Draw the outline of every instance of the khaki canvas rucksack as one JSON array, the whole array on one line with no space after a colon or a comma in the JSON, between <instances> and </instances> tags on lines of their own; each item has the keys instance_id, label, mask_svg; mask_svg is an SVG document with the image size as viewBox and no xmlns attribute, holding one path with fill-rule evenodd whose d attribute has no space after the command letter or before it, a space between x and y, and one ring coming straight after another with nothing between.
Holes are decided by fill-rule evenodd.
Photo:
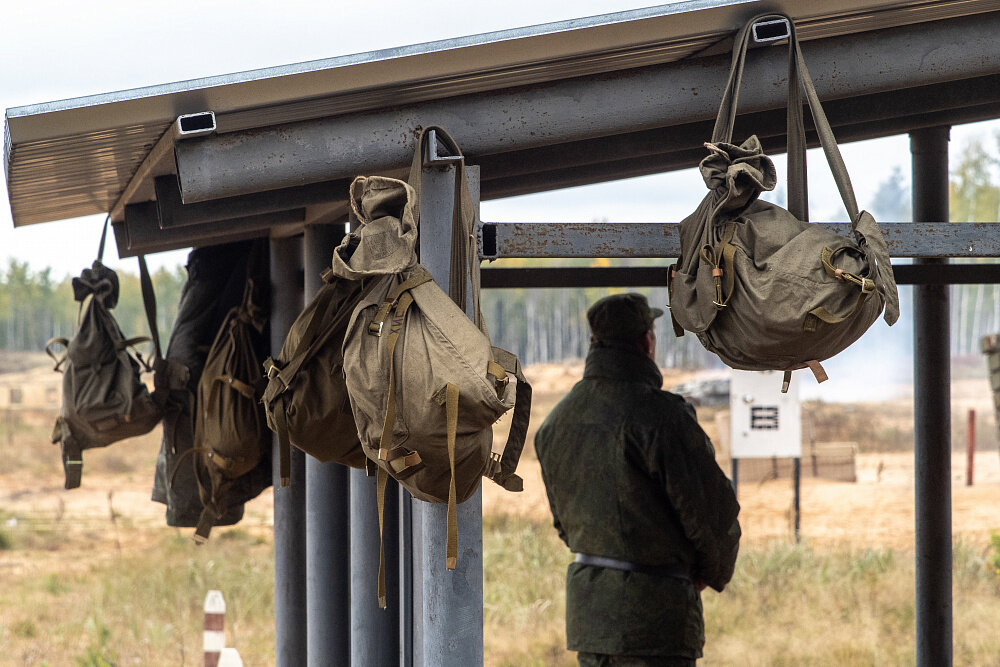
<instances>
[{"instance_id":1,"label":"khaki canvas rucksack","mask_svg":"<svg viewBox=\"0 0 1000 667\"><path fill-rule=\"evenodd\" d=\"M141 372L153 369L134 348L151 339L147 337L125 338L111 311L118 304L119 284L117 274L102 264L107 228L106 222L97 258L91 267L72 280L74 299L80 303L77 329L73 339L55 338L48 341L45 351L56 361L55 370L63 372L63 402L52 435L52 442L61 444L66 489L80 487L83 462L81 453L87 449L106 446L124 439L148 433L160 421L160 406L141 378ZM160 351L155 318L155 303L146 302L146 311L155 347L155 359L159 359ZM143 290L152 299L152 286L144 258L139 257ZM55 352L60 346L66 349L61 356Z\"/></svg>"},{"instance_id":2,"label":"khaki canvas rucksack","mask_svg":"<svg viewBox=\"0 0 1000 667\"><path fill-rule=\"evenodd\" d=\"M367 459L359 441L344 377L343 345L345 332L352 313L365 290L362 282L336 277L328 270L323 275L324 284L292 325L277 359L270 358L263 363L268 379L263 399L268 425L279 437L282 482L287 484L289 447L293 445L323 462L333 461L356 468L364 468Z\"/></svg>"},{"instance_id":3,"label":"khaki canvas rucksack","mask_svg":"<svg viewBox=\"0 0 1000 667\"><path fill-rule=\"evenodd\" d=\"M193 451L197 453L196 466L204 508L194 536L197 542L207 539L212 527L228 508L230 494L240 479L256 470L264 459L270 459L271 438L260 401L264 385L260 359L267 313L262 308L252 269L248 268L242 303L229 311L207 355L197 390L194 444Z\"/></svg>"},{"instance_id":4,"label":"khaki canvas rucksack","mask_svg":"<svg viewBox=\"0 0 1000 667\"><path fill-rule=\"evenodd\" d=\"M484 476L515 492L523 487L515 471L524 442L530 411L531 390L514 355L491 346L478 307L478 274L471 263L477 260L474 233L474 211L464 179L464 163L456 167L456 210L453 219L451 296L442 291L416 259L421 161L427 130L434 129L454 155L461 155L453 140L439 128L425 128L419 138L409 183L385 177L360 177L351 184L350 202L361 227L346 237L333 256L333 273L343 278L375 282L361 298L348 325L344 345L344 367L351 404L364 452L377 466L380 517L386 478L392 476L417 499L448 504L446 566L454 570L457 560L457 504L471 496ZM492 423L511 408L515 409L504 451L493 452ZM475 324L455 302L465 302L466 279L471 278ZM379 597L384 606L384 572L380 572Z\"/></svg>"},{"instance_id":5,"label":"khaki canvas rucksack","mask_svg":"<svg viewBox=\"0 0 1000 667\"><path fill-rule=\"evenodd\" d=\"M790 18L769 14L755 18L737 35L730 77L706 156L699 168L710 191L696 211L681 223L681 256L670 271L670 308L676 335L690 330L728 365L741 370L785 370L784 391L793 370L810 367L820 382L827 379L820 362L842 351L861 336L884 310L884 319L890 326L899 318L898 296L886 244L870 213L859 211L847 171L811 80ZM786 21L789 27L788 164L789 211L758 199L760 194L775 187L776 172L755 135L739 145L731 143L739 89L748 45L755 24ZM816 129L850 219L852 238L843 237L807 221L805 138L800 85L812 112Z\"/></svg>"}]
</instances>

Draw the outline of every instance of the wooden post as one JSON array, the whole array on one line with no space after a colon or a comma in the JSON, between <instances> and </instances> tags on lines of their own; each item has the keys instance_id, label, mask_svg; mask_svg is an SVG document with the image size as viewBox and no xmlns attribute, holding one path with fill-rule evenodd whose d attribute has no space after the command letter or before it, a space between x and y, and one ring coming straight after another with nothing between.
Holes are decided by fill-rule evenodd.
<instances>
[{"instance_id":1,"label":"wooden post","mask_svg":"<svg viewBox=\"0 0 1000 667\"><path fill-rule=\"evenodd\" d=\"M975 409L970 409L968 413L967 442L967 455L966 486L973 486L974 474L975 438Z\"/></svg>"},{"instance_id":2,"label":"wooden post","mask_svg":"<svg viewBox=\"0 0 1000 667\"><path fill-rule=\"evenodd\" d=\"M226 607L221 591L215 590L210 590L205 598L204 607L204 627L203 640L204 662L205 667L218 667L221 654L225 644L224 622Z\"/></svg>"}]
</instances>

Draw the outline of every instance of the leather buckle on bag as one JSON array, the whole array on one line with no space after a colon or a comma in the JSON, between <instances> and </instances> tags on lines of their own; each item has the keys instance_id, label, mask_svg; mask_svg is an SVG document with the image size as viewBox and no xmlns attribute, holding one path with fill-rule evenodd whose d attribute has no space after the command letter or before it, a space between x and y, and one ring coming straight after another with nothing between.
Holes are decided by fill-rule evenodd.
<instances>
[{"instance_id":1,"label":"leather buckle on bag","mask_svg":"<svg viewBox=\"0 0 1000 667\"><path fill-rule=\"evenodd\" d=\"M383 329L384 323L383 321L374 321L369 324L368 329L369 334L377 337L381 335Z\"/></svg>"},{"instance_id":2,"label":"leather buckle on bag","mask_svg":"<svg viewBox=\"0 0 1000 667\"><path fill-rule=\"evenodd\" d=\"M863 294L868 293L874 292L876 288L875 282L868 278L861 277L861 290Z\"/></svg>"}]
</instances>

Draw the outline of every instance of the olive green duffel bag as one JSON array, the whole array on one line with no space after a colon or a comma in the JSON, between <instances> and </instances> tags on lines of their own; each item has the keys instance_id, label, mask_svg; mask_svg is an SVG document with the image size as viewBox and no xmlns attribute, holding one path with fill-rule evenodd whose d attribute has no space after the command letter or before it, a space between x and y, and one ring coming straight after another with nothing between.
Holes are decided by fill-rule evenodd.
<instances>
[{"instance_id":1,"label":"olive green duffel bag","mask_svg":"<svg viewBox=\"0 0 1000 667\"><path fill-rule=\"evenodd\" d=\"M827 378L820 363L851 345L882 313L890 326L899 318L898 296L886 243L871 215L858 209L849 176L805 65L791 21L784 16L768 15L754 18L737 36L731 73L706 157L699 166L710 192L693 214L681 222L681 256L670 272L670 308L676 335L693 331L705 347L737 370L785 370L783 391L787 389L791 371L809 367L821 382ZM754 26L787 22L789 32L788 159L789 210L758 199L760 193L775 188L776 170L754 135L738 146L731 141L743 66ZM806 95L822 145L850 219L851 238L841 236L820 225L809 223L806 189L806 146L800 88Z\"/></svg>"}]
</instances>

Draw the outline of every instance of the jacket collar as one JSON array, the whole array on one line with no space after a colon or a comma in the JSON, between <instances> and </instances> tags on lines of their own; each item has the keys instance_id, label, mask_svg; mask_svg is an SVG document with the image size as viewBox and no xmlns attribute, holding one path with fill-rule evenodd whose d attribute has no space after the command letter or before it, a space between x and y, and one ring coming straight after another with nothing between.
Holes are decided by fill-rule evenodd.
<instances>
[{"instance_id":1,"label":"jacket collar","mask_svg":"<svg viewBox=\"0 0 1000 667\"><path fill-rule=\"evenodd\" d=\"M592 345L586 359L584 373L584 378L603 378L622 381L640 382L648 384L656 388L662 388L662 375L654 362L637 350L612 347L600 347Z\"/></svg>"}]
</instances>

